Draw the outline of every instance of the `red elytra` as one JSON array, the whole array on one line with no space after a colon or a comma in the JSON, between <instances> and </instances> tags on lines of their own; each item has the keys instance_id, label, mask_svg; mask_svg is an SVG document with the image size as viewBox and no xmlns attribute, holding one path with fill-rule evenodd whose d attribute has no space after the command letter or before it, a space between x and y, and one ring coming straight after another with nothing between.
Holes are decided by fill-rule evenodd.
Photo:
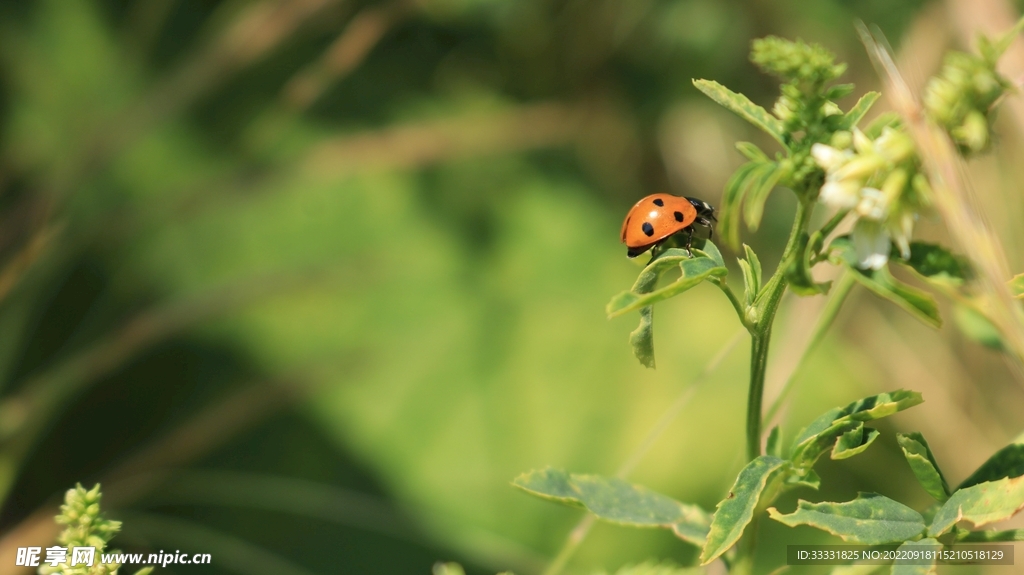
<instances>
[{"instance_id":1,"label":"red elytra","mask_svg":"<svg viewBox=\"0 0 1024 575\"><path fill-rule=\"evenodd\" d=\"M631 249L643 248L655 244L693 224L698 216L697 210L687 198L661 193L648 195L636 203L627 214L621 230L621 241Z\"/></svg>"}]
</instances>

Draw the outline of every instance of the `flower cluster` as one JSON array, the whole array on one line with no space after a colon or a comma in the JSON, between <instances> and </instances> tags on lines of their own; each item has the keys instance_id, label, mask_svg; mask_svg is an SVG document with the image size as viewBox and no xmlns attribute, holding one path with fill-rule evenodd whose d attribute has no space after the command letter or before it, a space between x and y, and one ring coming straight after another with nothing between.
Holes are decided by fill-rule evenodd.
<instances>
[{"instance_id":1,"label":"flower cluster","mask_svg":"<svg viewBox=\"0 0 1024 575\"><path fill-rule=\"evenodd\" d=\"M69 548L80 547L94 547L98 554L105 549L107 544L121 528L121 522L105 519L100 512L100 502L102 497L99 483L92 490L86 490L80 484L66 493L65 502L61 507L61 513L55 518L58 523L66 526L58 538L59 542ZM119 566L96 562L92 567L81 564L70 567L70 556L66 562L53 566L43 564L39 570L40 575L58 574L63 575L115 575Z\"/></svg>"},{"instance_id":2,"label":"flower cluster","mask_svg":"<svg viewBox=\"0 0 1024 575\"><path fill-rule=\"evenodd\" d=\"M904 132L891 126L883 129L878 138L872 139L859 130L837 132L832 139L831 145L815 144L811 152L814 159L826 172L826 180L820 191L819 198L823 203L836 209L850 211L857 219L853 233L853 240L860 268L879 269L887 263L894 243L903 258L909 257L909 244L917 214L927 205L928 189L927 179L918 171L919 164L911 138Z\"/></svg>"},{"instance_id":3,"label":"flower cluster","mask_svg":"<svg viewBox=\"0 0 1024 575\"><path fill-rule=\"evenodd\" d=\"M997 56L987 57L958 52L950 52L947 56L940 74L930 80L927 86L924 99L926 109L930 116L947 131L964 154L983 152L990 144L990 123L993 104L1010 89L1010 83L995 71Z\"/></svg>"}]
</instances>

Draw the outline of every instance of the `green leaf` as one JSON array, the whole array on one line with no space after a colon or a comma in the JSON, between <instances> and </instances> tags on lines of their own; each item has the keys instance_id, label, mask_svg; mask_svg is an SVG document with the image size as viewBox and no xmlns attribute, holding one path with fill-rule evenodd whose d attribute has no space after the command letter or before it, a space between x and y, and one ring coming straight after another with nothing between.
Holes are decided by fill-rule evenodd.
<instances>
[{"instance_id":1,"label":"green leaf","mask_svg":"<svg viewBox=\"0 0 1024 575\"><path fill-rule=\"evenodd\" d=\"M638 293L634 290L624 292L614 297L606 308L609 318L613 318L676 296L694 287L710 277L721 277L727 275L727 269L710 257L695 257L691 258L683 258L679 263L682 273L678 279L663 287L647 293Z\"/></svg>"},{"instance_id":2,"label":"green leaf","mask_svg":"<svg viewBox=\"0 0 1024 575\"><path fill-rule=\"evenodd\" d=\"M865 451L874 441L879 435L878 430L871 428L867 428L860 422L857 427L846 432L839 436L834 445L830 458L836 460L847 459Z\"/></svg>"},{"instance_id":3,"label":"green leaf","mask_svg":"<svg viewBox=\"0 0 1024 575\"><path fill-rule=\"evenodd\" d=\"M771 475L786 466L787 462L777 457L763 455L750 462L739 474L726 499L720 502L712 519L710 530L700 558L701 565L707 565L728 550L738 541L747 525L751 521L754 511Z\"/></svg>"},{"instance_id":4,"label":"green leaf","mask_svg":"<svg viewBox=\"0 0 1024 575\"><path fill-rule=\"evenodd\" d=\"M873 545L903 541L921 534L925 528L924 518L913 509L881 495L870 493L861 493L853 501L842 503L826 502L815 504L800 499L796 512L785 515L770 507L767 512L774 519L788 526L808 525L828 532L841 538L846 542Z\"/></svg>"},{"instance_id":5,"label":"green leaf","mask_svg":"<svg viewBox=\"0 0 1024 575\"><path fill-rule=\"evenodd\" d=\"M753 143L740 141L736 143L737 150L749 160L759 163L771 162L770 158L757 146Z\"/></svg>"},{"instance_id":6,"label":"green leaf","mask_svg":"<svg viewBox=\"0 0 1024 575\"><path fill-rule=\"evenodd\" d=\"M945 286L961 286L970 276L969 264L961 257L954 254L940 245L921 242L910 242L910 257L906 260L896 258L896 260L912 269L921 277L931 282Z\"/></svg>"},{"instance_id":7,"label":"green leaf","mask_svg":"<svg viewBox=\"0 0 1024 575\"><path fill-rule=\"evenodd\" d=\"M831 287L831 282L823 282L819 283L815 281L811 272L812 264L812 257L820 251L823 238L820 230L809 236L806 232L801 232L797 240L797 244L792 257L786 265L785 274L791 290L799 296L810 296L827 293Z\"/></svg>"},{"instance_id":8,"label":"green leaf","mask_svg":"<svg viewBox=\"0 0 1024 575\"><path fill-rule=\"evenodd\" d=\"M744 202L744 220L751 231L756 231L763 216L764 206L768 197L779 181L784 172L775 163L769 163L770 169L765 169L754 182L749 193Z\"/></svg>"},{"instance_id":9,"label":"green leaf","mask_svg":"<svg viewBox=\"0 0 1024 575\"><path fill-rule=\"evenodd\" d=\"M724 259L720 251L714 243L707 239L701 249L694 248L693 251L695 255L708 257L715 261L720 267L726 267Z\"/></svg>"},{"instance_id":10,"label":"green leaf","mask_svg":"<svg viewBox=\"0 0 1024 575\"><path fill-rule=\"evenodd\" d=\"M779 119L773 116L763 108L750 101L746 96L732 91L715 81L699 79L694 79L692 84L717 103L733 112L765 132L785 147L787 146L785 141L783 124Z\"/></svg>"},{"instance_id":11,"label":"green leaf","mask_svg":"<svg viewBox=\"0 0 1024 575\"><path fill-rule=\"evenodd\" d=\"M779 458L782 458L782 447L780 427L776 425L770 430L766 445L766 454Z\"/></svg>"},{"instance_id":12,"label":"green leaf","mask_svg":"<svg viewBox=\"0 0 1024 575\"><path fill-rule=\"evenodd\" d=\"M704 570L697 568L683 568L669 561L661 562L647 561L643 563L635 565L629 565L619 568L614 575L697 575Z\"/></svg>"},{"instance_id":13,"label":"green leaf","mask_svg":"<svg viewBox=\"0 0 1024 575\"><path fill-rule=\"evenodd\" d=\"M1014 442L999 450L958 486L958 489L962 489L986 482L1007 478L1015 478L1024 475L1024 434L1014 439Z\"/></svg>"},{"instance_id":14,"label":"green leaf","mask_svg":"<svg viewBox=\"0 0 1024 575\"><path fill-rule=\"evenodd\" d=\"M835 567L831 570L830 575L872 575L887 566L883 564L872 564L856 563L849 565L843 565Z\"/></svg>"},{"instance_id":15,"label":"green leaf","mask_svg":"<svg viewBox=\"0 0 1024 575\"><path fill-rule=\"evenodd\" d=\"M1010 518L1024 507L1024 476L982 483L957 490L943 505L936 514L928 531L929 536L937 537L947 532L956 524L961 524L967 528L972 529Z\"/></svg>"},{"instance_id":16,"label":"green leaf","mask_svg":"<svg viewBox=\"0 0 1024 575\"><path fill-rule=\"evenodd\" d=\"M900 116L894 112L885 112L876 117L863 131L868 138L873 140L878 138L887 127L894 127L900 124L901 120Z\"/></svg>"},{"instance_id":17,"label":"green leaf","mask_svg":"<svg viewBox=\"0 0 1024 575\"><path fill-rule=\"evenodd\" d=\"M1004 350L1005 346L1001 332L992 322L971 303L955 303L953 316L954 322L962 333L970 339L986 347L996 350Z\"/></svg>"},{"instance_id":18,"label":"green leaf","mask_svg":"<svg viewBox=\"0 0 1024 575\"><path fill-rule=\"evenodd\" d=\"M1017 541L1024 541L1024 529L1014 529L1010 530L996 530L984 531L966 532L957 540L965 542L994 542Z\"/></svg>"},{"instance_id":19,"label":"green leaf","mask_svg":"<svg viewBox=\"0 0 1024 575\"><path fill-rule=\"evenodd\" d=\"M748 162L737 169L730 178L726 185L722 198L722 203L719 213L720 222L718 228L719 233L733 249L739 247L739 226L743 198L761 175L770 169L774 169L774 163Z\"/></svg>"},{"instance_id":20,"label":"green leaf","mask_svg":"<svg viewBox=\"0 0 1024 575\"><path fill-rule=\"evenodd\" d=\"M875 270L862 270L857 265L857 260L853 245L848 235L833 240L830 246L833 261L846 265L853 273L853 277L860 283L876 294L895 303L925 323L937 328L941 326L941 320L935 300L930 294L896 280L886 268Z\"/></svg>"},{"instance_id":21,"label":"green leaf","mask_svg":"<svg viewBox=\"0 0 1024 575\"><path fill-rule=\"evenodd\" d=\"M843 122L843 129L850 130L857 126L863 118L880 96L879 92L869 91L863 95L853 107L844 115Z\"/></svg>"},{"instance_id":22,"label":"green leaf","mask_svg":"<svg viewBox=\"0 0 1024 575\"><path fill-rule=\"evenodd\" d=\"M941 503L945 502L950 496L950 491L947 483L926 441L921 433L913 432L908 434L898 433L897 440L912 471L924 489L934 498Z\"/></svg>"},{"instance_id":23,"label":"green leaf","mask_svg":"<svg viewBox=\"0 0 1024 575\"><path fill-rule=\"evenodd\" d=\"M834 408L814 421L799 433L793 444L790 458L797 469L809 469L824 452L829 450L842 435L858 427L858 423L883 418L923 402L920 393L904 390L896 390L861 399L850 404L843 408Z\"/></svg>"},{"instance_id":24,"label":"green leaf","mask_svg":"<svg viewBox=\"0 0 1024 575\"><path fill-rule=\"evenodd\" d=\"M1024 274L1020 274L1013 277L1008 283L1009 286L1014 297L1019 299L1024 297Z\"/></svg>"},{"instance_id":25,"label":"green leaf","mask_svg":"<svg viewBox=\"0 0 1024 575\"><path fill-rule=\"evenodd\" d=\"M514 480L513 485L536 496L572 506L585 508L600 519L618 524L636 527L658 527L671 529L680 538L696 545L703 545L709 528L710 516L697 506L682 503L642 486L632 484L617 478L608 478L595 475L571 474L561 470L546 468L525 473Z\"/></svg>"},{"instance_id":26,"label":"green leaf","mask_svg":"<svg viewBox=\"0 0 1024 575\"><path fill-rule=\"evenodd\" d=\"M892 566L891 575L928 575L936 573L936 561L934 560L929 564L919 564L921 560L909 560L914 562L913 563L900 559L896 559ZM939 542L932 538L925 538L917 541L906 541L897 550L898 555L902 553L910 554L917 547L937 548L941 546Z\"/></svg>"}]
</instances>

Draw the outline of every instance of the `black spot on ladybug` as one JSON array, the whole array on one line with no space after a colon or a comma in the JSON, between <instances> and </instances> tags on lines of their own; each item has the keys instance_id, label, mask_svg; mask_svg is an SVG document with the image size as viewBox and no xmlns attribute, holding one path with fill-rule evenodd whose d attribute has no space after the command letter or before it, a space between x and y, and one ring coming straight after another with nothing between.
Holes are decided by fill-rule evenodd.
<instances>
[{"instance_id":1,"label":"black spot on ladybug","mask_svg":"<svg viewBox=\"0 0 1024 575\"><path fill-rule=\"evenodd\" d=\"M649 237L654 235L654 229L651 223L647 222L643 222L642 229L645 235Z\"/></svg>"},{"instance_id":2,"label":"black spot on ladybug","mask_svg":"<svg viewBox=\"0 0 1024 575\"><path fill-rule=\"evenodd\" d=\"M674 214L675 220L678 222L682 222L684 218L683 214L679 211L675 211Z\"/></svg>"},{"instance_id":3,"label":"black spot on ladybug","mask_svg":"<svg viewBox=\"0 0 1024 575\"><path fill-rule=\"evenodd\" d=\"M664 206L664 202L660 198L658 199L654 199L653 202L655 205L660 206L658 207Z\"/></svg>"}]
</instances>

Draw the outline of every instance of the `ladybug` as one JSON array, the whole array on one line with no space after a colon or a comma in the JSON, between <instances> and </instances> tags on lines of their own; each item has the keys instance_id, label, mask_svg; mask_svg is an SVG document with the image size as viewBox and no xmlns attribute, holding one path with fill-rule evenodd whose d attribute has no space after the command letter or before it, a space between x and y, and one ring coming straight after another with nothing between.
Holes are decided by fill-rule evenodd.
<instances>
[{"instance_id":1,"label":"ladybug","mask_svg":"<svg viewBox=\"0 0 1024 575\"><path fill-rule=\"evenodd\" d=\"M621 241L626 244L628 257L634 258L674 237L679 238L678 233L685 232L685 248L689 253L695 226L706 228L709 240L713 232L712 223L717 221L714 207L699 199L687 197L679 197L663 193L648 195L636 203L627 214L621 229Z\"/></svg>"}]
</instances>

